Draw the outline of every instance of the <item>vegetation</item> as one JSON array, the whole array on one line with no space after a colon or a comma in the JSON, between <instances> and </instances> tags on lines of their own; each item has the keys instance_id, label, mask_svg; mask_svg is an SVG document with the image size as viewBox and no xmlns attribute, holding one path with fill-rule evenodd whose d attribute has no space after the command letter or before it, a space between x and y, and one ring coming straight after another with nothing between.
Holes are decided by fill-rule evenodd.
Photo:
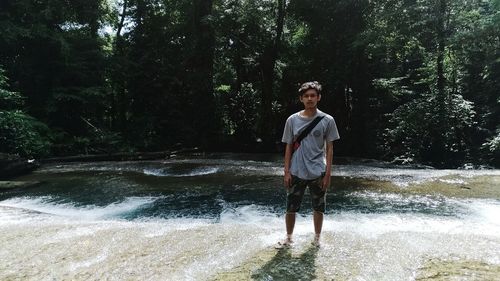
<instances>
[{"instance_id":1,"label":"vegetation","mask_svg":"<svg viewBox=\"0 0 500 281\"><path fill-rule=\"evenodd\" d=\"M466 163L500 165L500 0L436 0L406 1L385 0L325 1L290 0L70 0L18 0L0 2L0 65L4 65L0 77L0 152L34 156L164 150L176 146L201 146L206 149L244 151L275 151L279 145L285 117L300 108L297 98L298 83L311 80L319 80L325 89L319 108L335 116L342 140L336 144L336 154L451 167L461 166Z\"/></svg>"},{"instance_id":2,"label":"vegetation","mask_svg":"<svg viewBox=\"0 0 500 281\"><path fill-rule=\"evenodd\" d=\"M23 97L18 93L9 91L4 89L7 85L7 80L3 72L4 72L0 67L0 153L4 153L15 152L24 157L30 157L36 155L45 155L49 149L50 142L46 135L49 130L47 126L34 118L28 115L18 108L23 105Z\"/></svg>"}]
</instances>

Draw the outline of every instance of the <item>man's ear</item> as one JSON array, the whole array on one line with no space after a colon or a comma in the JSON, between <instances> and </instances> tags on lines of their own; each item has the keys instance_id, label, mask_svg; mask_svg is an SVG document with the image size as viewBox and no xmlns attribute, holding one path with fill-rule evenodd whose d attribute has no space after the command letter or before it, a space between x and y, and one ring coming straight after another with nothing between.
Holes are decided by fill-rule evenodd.
<instances>
[{"instance_id":1,"label":"man's ear","mask_svg":"<svg viewBox=\"0 0 500 281\"><path fill-rule=\"evenodd\" d=\"M319 94L318 97L318 101L322 100L321 99L321 94Z\"/></svg>"}]
</instances>

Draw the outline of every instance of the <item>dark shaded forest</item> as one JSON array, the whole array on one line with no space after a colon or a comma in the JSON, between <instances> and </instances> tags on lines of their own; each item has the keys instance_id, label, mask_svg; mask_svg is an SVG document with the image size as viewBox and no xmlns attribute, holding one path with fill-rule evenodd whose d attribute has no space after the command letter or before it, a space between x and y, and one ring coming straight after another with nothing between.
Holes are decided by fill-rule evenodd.
<instances>
[{"instance_id":1,"label":"dark shaded forest","mask_svg":"<svg viewBox=\"0 0 500 281\"><path fill-rule=\"evenodd\" d=\"M284 123L288 115L300 109L297 91L300 82L317 80L324 86L319 108L335 117L341 138L335 145L335 155L378 159L400 163L421 163L441 167L500 165L500 0L316 0L116 0L0 0L0 152L30 157L41 157L141 151L155 151L194 146L213 151L268 152L283 149L280 141Z\"/></svg>"}]
</instances>

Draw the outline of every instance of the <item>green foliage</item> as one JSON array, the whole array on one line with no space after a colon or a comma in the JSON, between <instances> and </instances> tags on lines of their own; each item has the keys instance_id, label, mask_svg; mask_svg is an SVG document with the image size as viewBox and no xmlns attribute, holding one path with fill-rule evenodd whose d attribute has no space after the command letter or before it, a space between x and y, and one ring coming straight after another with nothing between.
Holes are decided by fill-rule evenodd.
<instances>
[{"instance_id":1,"label":"green foliage","mask_svg":"<svg viewBox=\"0 0 500 281\"><path fill-rule=\"evenodd\" d=\"M7 110L14 109L18 107L23 105L23 100L22 96L18 93L7 90L8 85L7 76L6 78L4 69L0 68L0 110Z\"/></svg>"},{"instance_id":2,"label":"green foliage","mask_svg":"<svg viewBox=\"0 0 500 281\"><path fill-rule=\"evenodd\" d=\"M22 105L23 97L18 93L7 90L8 85L4 70L0 67L0 152L14 154L18 154L27 157L43 156L48 155L50 143L48 137L49 130L46 125L16 108Z\"/></svg>"},{"instance_id":3,"label":"green foliage","mask_svg":"<svg viewBox=\"0 0 500 281\"><path fill-rule=\"evenodd\" d=\"M23 94L26 113L41 120L53 129L58 128L76 136L87 134L85 124L81 121L81 117L90 118L99 123L105 118L106 97L104 80L105 58L102 48L103 41L97 32L103 23L103 14L107 12L106 1L102 0L80 1L30 1L22 0L2 3L0 29L8 31L0 33L0 62L5 65L15 91Z\"/></svg>"},{"instance_id":4,"label":"green foliage","mask_svg":"<svg viewBox=\"0 0 500 281\"><path fill-rule=\"evenodd\" d=\"M409 89L409 87L401 82L409 77L392 77L390 78L382 78L374 79L373 84L376 90L379 90L383 92L387 92L390 96L394 98L399 99L406 95L410 95L414 93Z\"/></svg>"},{"instance_id":5,"label":"green foliage","mask_svg":"<svg viewBox=\"0 0 500 281\"><path fill-rule=\"evenodd\" d=\"M367 54L371 61L371 73L376 74L373 84L378 94L376 108L388 118L378 118L379 130L384 130L387 134L379 134L380 144L387 156L439 165L456 165L464 161L479 161L485 156L480 147L491 135L498 123L498 104L494 102L500 79L491 77L491 70L497 71L494 58L499 51L499 33L495 31L492 18L495 14L492 1L473 2L467 1L430 1L406 2L387 0L373 2L373 13L368 15L369 27L362 36L367 44Z\"/></svg>"},{"instance_id":6,"label":"green foliage","mask_svg":"<svg viewBox=\"0 0 500 281\"><path fill-rule=\"evenodd\" d=\"M489 162L486 162L496 166L500 166L500 128L496 130L496 134L495 134L482 145L481 148L485 154L484 158Z\"/></svg>"},{"instance_id":7,"label":"green foliage","mask_svg":"<svg viewBox=\"0 0 500 281\"><path fill-rule=\"evenodd\" d=\"M442 159L436 159L434 154L435 150L434 146L440 137L444 137L445 153L448 163L458 164L468 156L471 135L473 132L475 112L472 103L463 99L461 95L454 95L445 103L449 111L446 117L445 126L438 126L443 121L438 119L443 115L436 106L436 94L428 94L402 105L396 109L390 118L390 128L386 129L385 134L387 140L386 153L407 163L413 163L411 162L434 164Z\"/></svg>"},{"instance_id":8,"label":"green foliage","mask_svg":"<svg viewBox=\"0 0 500 281\"><path fill-rule=\"evenodd\" d=\"M41 120L50 127L51 152L60 155L83 153L106 153L118 151L167 149L180 143L186 146L211 145L216 139L251 146L258 137L268 144L279 143L285 117L301 108L296 95L297 83L318 79L324 86L320 109L335 116L342 138L336 145L336 154L390 159L399 158L439 165L458 165L462 162L485 161L498 164L498 121L500 117L500 105L497 101L500 87L500 0L468 1L432 0L410 1L382 0L339 1L275 0L133 0L107 1L19 0L0 3L0 64L4 65L12 87L0 72L0 106L11 149L22 148L27 155L31 144L36 152L43 149L28 132L39 132L41 139L47 139L35 120ZM15 124L28 131L22 136L10 127Z\"/></svg>"},{"instance_id":9,"label":"green foliage","mask_svg":"<svg viewBox=\"0 0 500 281\"><path fill-rule=\"evenodd\" d=\"M38 157L48 155L50 143L47 137L49 130L47 126L19 110L14 110L12 111L0 111L0 152L14 154L18 154L25 157Z\"/></svg>"},{"instance_id":10,"label":"green foliage","mask_svg":"<svg viewBox=\"0 0 500 281\"><path fill-rule=\"evenodd\" d=\"M217 93L221 102L220 106L223 110L222 114L227 135L234 136L236 140L242 144L251 143L255 141L256 137L256 114L259 104L259 92L254 89L252 83L244 83L239 91L235 91L223 86L219 87Z\"/></svg>"},{"instance_id":11,"label":"green foliage","mask_svg":"<svg viewBox=\"0 0 500 281\"><path fill-rule=\"evenodd\" d=\"M51 137L55 143L52 146L52 154L59 156L81 154L107 154L125 151L129 152L134 150L127 145L119 133L103 130L96 128L91 128L89 134L80 137L68 134L67 132L59 130L53 130L51 133Z\"/></svg>"},{"instance_id":12,"label":"green foliage","mask_svg":"<svg viewBox=\"0 0 500 281\"><path fill-rule=\"evenodd\" d=\"M498 155L500 152L500 130L497 130L495 136L489 140L483 145L485 149L486 149L490 152Z\"/></svg>"}]
</instances>

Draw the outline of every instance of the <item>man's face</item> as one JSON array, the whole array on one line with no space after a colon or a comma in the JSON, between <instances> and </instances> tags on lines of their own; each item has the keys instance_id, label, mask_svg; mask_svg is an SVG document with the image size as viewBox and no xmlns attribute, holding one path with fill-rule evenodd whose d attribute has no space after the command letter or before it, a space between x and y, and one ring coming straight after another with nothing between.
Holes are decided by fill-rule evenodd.
<instances>
[{"instance_id":1,"label":"man's face","mask_svg":"<svg viewBox=\"0 0 500 281\"><path fill-rule=\"evenodd\" d=\"M317 91L314 89L309 89L300 96L300 101L304 104L304 108L307 109L312 109L317 107L318 100L319 102L321 98L321 95L318 95Z\"/></svg>"}]
</instances>

